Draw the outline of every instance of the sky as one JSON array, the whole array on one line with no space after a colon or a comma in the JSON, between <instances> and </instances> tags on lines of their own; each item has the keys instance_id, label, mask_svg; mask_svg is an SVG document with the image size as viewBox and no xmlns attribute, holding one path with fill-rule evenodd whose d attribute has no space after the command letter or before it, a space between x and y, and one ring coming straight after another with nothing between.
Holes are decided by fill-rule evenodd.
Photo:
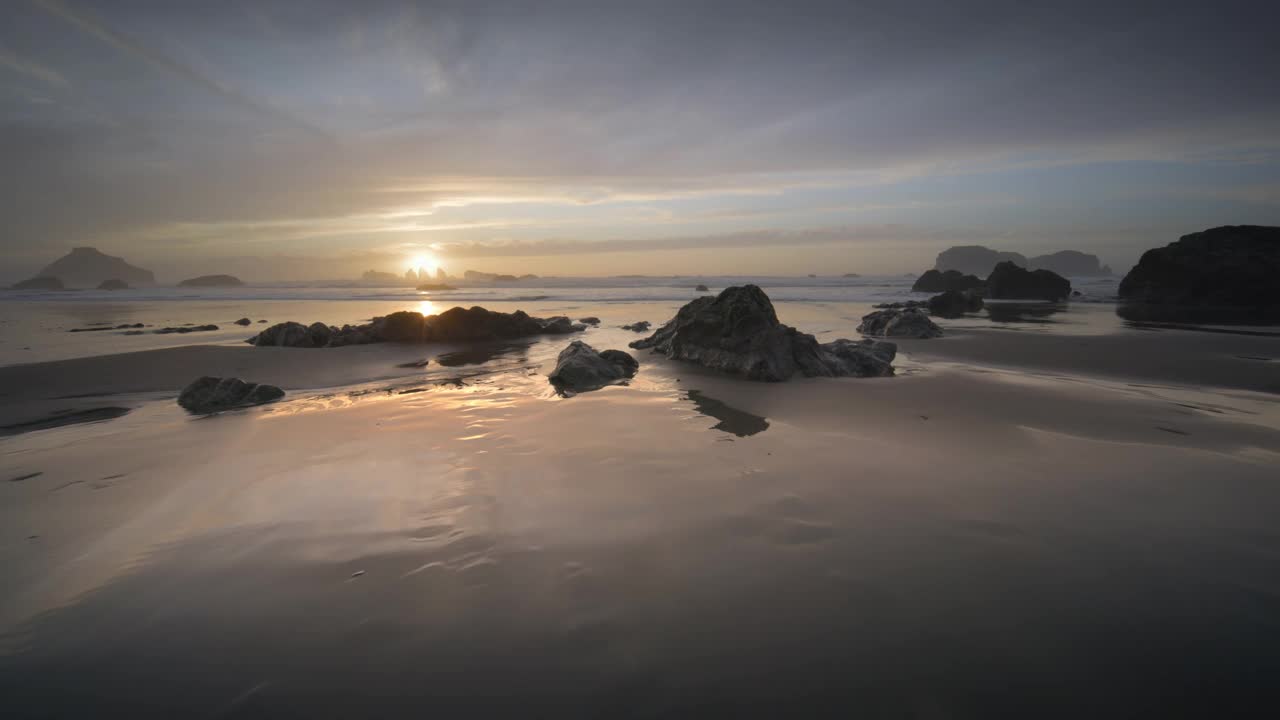
<instances>
[{"instance_id":1,"label":"sky","mask_svg":"<svg viewBox=\"0 0 1280 720\"><path fill-rule=\"evenodd\" d=\"M156 271L161 281L211 271L262 280L353 277L367 269L402 272L413 259L460 274L464 269L545 275L893 273L922 271L948 245L981 244L1031 255L1068 248L1092 252L1123 273L1145 249L1218 224L1280 224L1280 3L1236 2L812 2L337 1L4 0L0 25L0 276L26 277L74 246L90 245Z\"/></svg>"}]
</instances>

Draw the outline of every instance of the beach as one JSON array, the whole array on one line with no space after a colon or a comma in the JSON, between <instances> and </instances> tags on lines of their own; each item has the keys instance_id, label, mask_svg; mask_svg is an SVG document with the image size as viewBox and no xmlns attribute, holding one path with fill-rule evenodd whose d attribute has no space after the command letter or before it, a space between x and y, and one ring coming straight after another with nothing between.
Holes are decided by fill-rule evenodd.
<instances>
[{"instance_id":1,"label":"beach","mask_svg":"<svg viewBox=\"0 0 1280 720\"><path fill-rule=\"evenodd\" d=\"M558 352L573 338L606 350L642 337L620 324L667 321L683 303L673 295L599 297L548 289L482 303L490 309L602 319L585 333L488 344L375 345L317 349L249 347L258 319L351 323L396 309L445 309L450 299L140 301L125 313L93 305L7 305L5 318L47 330L6 341L0 376L0 568L0 691L11 716L380 717L428 708L448 715L679 716L865 715L899 717L1236 715L1277 701L1280 534L1280 338L1276 328L1172 327L1122 322L1110 303L1008 304L941 324L944 338L899 341L894 378L796 378L784 383L751 383L642 351L632 381L565 398L546 381ZM777 292L778 317L824 342L848 336L875 301L907 297L900 283L859 295ZM206 417L189 416L173 400L198 375L234 376L286 389L284 402ZM65 332L80 323L220 323L212 339ZM35 423L109 408L125 411L109 420ZM243 314L254 326L226 326Z\"/></svg>"}]
</instances>

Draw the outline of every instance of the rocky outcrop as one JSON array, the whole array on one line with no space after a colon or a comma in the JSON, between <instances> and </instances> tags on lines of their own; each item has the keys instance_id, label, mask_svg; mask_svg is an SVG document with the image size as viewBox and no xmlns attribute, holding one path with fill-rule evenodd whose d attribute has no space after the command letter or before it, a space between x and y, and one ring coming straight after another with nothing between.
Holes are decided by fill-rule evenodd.
<instances>
[{"instance_id":1,"label":"rocky outcrop","mask_svg":"<svg viewBox=\"0 0 1280 720\"><path fill-rule=\"evenodd\" d=\"M950 290L929 299L927 306L932 315L945 318L957 318L966 313L978 312L984 307L983 299L968 291Z\"/></svg>"},{"instance_id":2,"label":"rocky outcrop","mask_svg":"<svg viewBox=\"0 0 1280 720\"><path fill-rule=\"evenodd\" d=\"M286 393L281 389L271 385L248 383L236 378L222 378L206 376L196 380L183 389L177 401L180 406L192 413L205 414L273 402L284 397Z\"/></svg>"},{"instance_id":3,"label":"rocky outcrop","mask_svg":"<svg viewBox=\"0 0 1280 720\"><path fill-rule=\"evenodd\" d=\"M248 317L243 317L233 322L234 324L242 326L247 326L253 323Z\"/></svg>"},{"instance_id":4,"label":"rocky outcrop","mask_svg":"<svg viewBox=\"0 0 1280 720\"><path fill-rule=\"evenodd\" d=\"M695 292L709 292L709 287L704 284L698 284L695 288Z\"/></svg>"},{"instance_id":5,"label":"rocky outcrop","mask_svg":"<svg viewBox=\"0 0 1280 720\"><path fill-rule=\"evenodd\" d=\"M98 290L112 291L121 290L126 290L131 289L130 285L126 282L117 278L113 278L111 279L105 280L97 286Z\"/></svg>"},{"instance_id":6,"label":"rocky outcrop","mask_svg":"<svg viewBox=\"0 0 1280 720\"><path fill-rule=\"evenodd\" d=\"M1029 271L1011 262L1001 262L991 273L987 280L987 297L993 299L1011 299L1061 301L1069 297L1071 293L1071 285L1068 280L1049 270L1039 270Z\"/></svg>"},{"instance_id":7,"label":"rocky outcrop","mask_svg":"<svg viewBox=\"0 0 1280 720\"><path fill-rule=\"evenodd\" d=\"M639 364L630 354L619 350L606 350L600 353L582 341L573 341L559 353L555 367L548 379L560 392L580 392L597 389L634 376L638 370Z\"/></svg>"},{"instance_id":8,"label":"rocky outcrop","mask_svg":"<svg viewBox=\"0 0 1280 720\"><path fill-rule=\"evenodd\" d=\"M1108 276L1112 274L1110 268L1102 264L1098 256L1071 250L1063 250L1055 253L1031 257L1026 264L1029 269L1045 269L1066 277L1077 276L1083 277L1094 276Z\"/></svg>"},{"instance_id":9,"label":"rocky outcrop","mask_svg":"<svg viewBox=\"0 0 1280 720\"><path fill-rule=\"evenodd\" d=\"M1225 321L1234 317L1241 322L1280 321L1280 227L1252 226L1225 226L1187 235L1164 247L1146 251L1120 283L1119 296L1131 314L1147 316L1151 319L1212 319L1218 315Z\"/></svg>"},{"instance_id":10,"label":"rocky outcrop","mask_svg":"<svg viewBox=\"0 0 1280 720\"><path fill-rule=\"evenodd\" d=\"M310 348L334 347L381 342L408 343L499 340L546 334L564 334L586 330L584 325L572 323L567 317L537 318L520 311L509 313L495 312L478 306L470 308L456 307L437 315L424 316L418 312L401 311L377 318L365 325L336 327L317 322L307 327L295 322L279 323L246 341L253 345Z\"/></svg>"},{"instance_id":11,"label":"rocky outcrop","mask_svg":"<svg viewBox=\"0 0 1280 720\"><path fill-rule=\"evenodd\" d=\"M622 329L637 332L645 332L649 330L651 326L650 321L638 321L631 324L621 326Z\"/></svg>"},{"instance_id":12,"label":"rocky outcrop","mask_svg":"<svg viewBox=\"0 0 1280 720\"><path fill-rule=\"evenodd\" d=\"M812 336L780 323L768 296L755 285L728 287L716 297L700 297L683 306L675 316L649 337L630 343L631 348L652 350L673 359L691 362L752 380L783 381L797 373L811 377L857 376L886 376L894 374L891 362L897 348L891 343L843 340L821 344Z\"/></svg>"},{"instance_id":13,"label":"rocky outcrop","mask_svg":"<svg viewBox=\"0 0 1280 720\"><path fill-rule=\"evenodd\" d=\"M65 289L65 285L58 277L42 276L38 276L14 284L10 289L19 290L61 290Z\"/></svg>"},{"instance_id":14,"label":"rocky outcrop","mask_svg":"<svg viewBox=\"0 0 1280 720\"><path fill-rule=\"evenodd\" d=\"M587 317L579 318L578 322L581 323L594 326L600 324L600 318L593 316L589 316Z\"/></svg>"},{"instance_id":15,"label":"rocky outcrop","mask_svg":"<svg viewBox=\"0 0 1280 720\"><path fill-rule=\"evenodd\" d=\"M151 331L155 334L186 334L196 332L216 331L220 328L214 324L208 324L204 325L191 325L172 327L165 327Z\"/></svg>"},{"instance_id":16,"label":"rocky outcrop","mask_svg":"<svg viewBox=\"0 0 1280 720\"><path fill-rule=\"evenodd\" d=\"M967 275L954 270L941 271L935 270L929 270L918 277L912 287L912 292L925 292L934 293L950 291L964 291L977 289L983 287L984 282L981 278L971 275Z\"/></svg>"},{"instance_id":17,"label":"rocky outcrop","mask_svg":"<svg viewBox=\"0 0 1280 720\"><path fill-rule=\"evenodd\" d=\"M308 326L295 322L285 322L270 327L260 333L250 341L253 345L262 346L316 348L328 346L335 332L333 328L318 322Z\"/></svg>"},{"instance_id":18,"label":"rocky outcrop","mask_svg":"<svg viewBox=\"0 0 1280 720\"><path fill-rule=\"evenodd\" d=\"M997 251L983 246L954 246L938 254L934 267L939 271L956 270L963 274L985 277L989 275L996 265L1002 262L1012 262L1017 265L1025 267L1028 263L1026 257L1018 253ZM938 291L949 289L968 289L966 288L942 288Z\"/></svg>"},{"instance_id":19,"label":"rocky outcrop","mask_svg":"<svg viewBox=\"0 0 1280 720\"><path fill-rule=\"evenodd\" d=\"M907 300L909 301L893 302L876 304L872 306L875 309L901 309L918 308L927 310L929 306L929 301Z\"/></svg>"},{"instance_id":20,"label":"rocky outcrop","mask_svg":"<svg viewBox=\"0 0 1280 720\"><path fill-rule=\"evenodd\" d=\"M929 317L925 312L919 309L889 309L874 312L864 316L856 331L862 334L877 337L897 337L921 339L939 337L944 333Z\"/></svg>"},{"instance_id":21,"label":"rocky outcrop","mask_svg":"<svg viewBox=\"0 0 1280 720\"><path fill-rule=\"evenodd\" d=\"M70 287L95 287L107 280L116 279L134 285L147 285L155 282L153 272L129 264L121 258L107 255L92 247L79 247L44 268L38 275L57 277Z\"/></svg>"},{"instance_id":22,"label":"rocky outcrop","mask_svg":"<svg viewBox=\"0 0 1280 720\"><path fill-rule=\"evenodd\" d=\"M231 275L207 275L184 280L178 283L178 287L239 287L244 285L243 281Z\"/></svg>"}]
</instances>

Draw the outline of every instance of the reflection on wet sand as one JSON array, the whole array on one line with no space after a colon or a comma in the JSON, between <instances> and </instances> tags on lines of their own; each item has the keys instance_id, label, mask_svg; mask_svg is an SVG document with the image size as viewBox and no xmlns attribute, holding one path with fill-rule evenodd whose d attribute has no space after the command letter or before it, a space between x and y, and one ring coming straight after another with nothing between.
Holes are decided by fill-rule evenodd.
<instances>
[{"instance_id":1,"label":"reflection on wet sand","mask_svg":"<svg viewBox=\"0 0 1280 720\"><path fill-rule=\"evenodd\" d=\"M1054 303L1019 303L989 302L985 305L989 319L993 322L1000 323L1029 323L1044 324L1058 322L1049 318L1063 310L1064 306Z\"/></svg>"},{"instance_id":2,"label":"reflection on wet sand","mask_svg":"<svg viewBox=\"0 0 1280 720\"><path fill-rule=\"evenodd\" d=\"M746 437L760 433L769 428L768 419L732 407L721 401L706 396L698 390L689 390L686 397L694 403L695 408L699 413L720 421L711 428L742 437Z\"/></svg>"},{"instance_id":3,"label":"reflection on wet sand","mask_svg":"<svg viewBox=\"0 0 1280 720\"><path fill-rule=\"evenodd\" d=\"M495 359L509 357L520 359L527 358L530 343L491 343L480 344L461 350L442 354L436 358L438 364L447 367L457 367L461 366L483 364Z\"/></svg>"}]
</instances>

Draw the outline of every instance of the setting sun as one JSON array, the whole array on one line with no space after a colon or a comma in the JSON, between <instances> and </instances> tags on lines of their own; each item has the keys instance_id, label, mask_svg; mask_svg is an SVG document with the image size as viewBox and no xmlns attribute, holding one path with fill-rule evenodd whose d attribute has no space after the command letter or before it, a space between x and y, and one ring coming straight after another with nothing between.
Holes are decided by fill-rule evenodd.
<instances>
[{"instance_id":1,"label":"setting sun","mask_svg":"<svg viewBox=\"0 0 1280 720\"><path fill-rule=\"evenodd\" d=\"M408 269L417 270L424 270L430 273L434 273L437 266L436 260L433 255L426 253L419 253L411 256L408 261Z\"/></svg>"}]
</instances>

